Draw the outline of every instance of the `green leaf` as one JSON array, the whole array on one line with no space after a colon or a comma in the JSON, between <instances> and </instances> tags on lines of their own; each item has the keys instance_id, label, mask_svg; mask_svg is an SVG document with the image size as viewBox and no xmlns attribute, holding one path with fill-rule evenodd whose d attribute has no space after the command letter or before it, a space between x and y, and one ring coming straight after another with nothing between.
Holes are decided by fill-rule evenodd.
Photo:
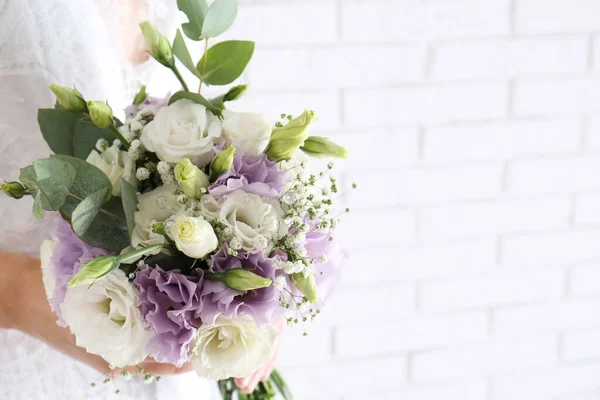
<instances>
[{"instance_id":1,"label":"green leaf","mask_svg":"<svg viewBox=\"0 0 600 400\"><path fill-rule=\"evenodd\" d=\"M22 182L24 186L31 190L37 191L37 177L35 173L34 165L28 165L28 166L21 168L20 172L19 179Z\"/></svg>"},{"instance_id":2,"label":"green leaf","mask_svg":"<svg viewBox=\"0 0 600 400\"><path fill-rule=\"evenodd\" d=\"M73 140L75 126L78 120L85 115L81 112L71 111L64 109L38 109L38 120L39 126L44 138L53 152L59 154L74 155Z\"/></svg>"},{"instance_id":3,"label":"green leaf","mask_svg":"<svg viewBox=\"0 0 600 400\"><path fill-rule=\"evenodd\" d=\"M65 202L66 198L69 193L70 188L73 184L75 179L76 173L73 167L67 163L53 158L47 158L34 161L33 166L35 177L35 185L40 195L41 205L43 209L50 211L56 211L60 209Z\"/></svg>"},{"instance_id":4,"label":"green leaf","mask_svg":"<svg viewBox=\"0 0 600 400\"><path fill-rule=\"evenodd\" d=\"M137 209L138 200L136 188L122 178L120 179L121 193L121 199L126 218L130 239L133 232L135 225L134 219L134 215Z\"/></svg>"},{"instance_id":5,"label":"green leaf","mask_svg":"<svg viewBox=\"0 0 600 400\"><path fill-rule=\"evenodd\" d=\"M220 116L222 110L216 107L208 100L199 94L188 92L183 91L179 91L172 95L169 101L169 105L181 99L187 99L204 106L211 112L215 115Z\"/></svg>"},{"instance_id":6,"label":"green leaf","mask_svg":"<svg viewBox=\"0 0 600 400\"><path fill-rule=\"evenodd\" d=\"M185 13L188 18L189 22L182 24L182 29L186 36L192 40L197 41L201 40L203 22L209 7L206 0L177 0L177 5L179 10Z\"/></svg>"},{"instance_id":7,"label":"green leaf","mask_svg":"<svg viewBox=\"0 0 600 400\"><path fill-rule=\"evenodd\" d=\"M146 85L142 85L140 88L140 90L136 94L133 101L133 104L136 105L136 106L141 104L146 100L147 96L146 89Z\"/></svg>"},{"instance_id":8,"label":"green leaf","mask_svg":"<svg viewBox=\"0 0 600 400\"><path fill-rule=\"evenodd\" d=\"M89 120L79 120L75 126L75 131L73 139L74 156L85 161L89 155L95 148L97 141L102 138L106 140L110 143L115 139L115 136L110 129L104 128L100 128Z\"/></svg>"},{"instance_id":9,"label":"green leaf","mask_svg":"<svg viewBox=\"0 0 600 400\"><path fill-rule=\"evenodd\" d=\"M225 102L233 101L238 99L243 96L247 89L248 89L248 85L239 85L231 87L228 92L222 95L212 99L209 99L211 103L222 110L225 108Z\"/></svg>"},{"instance_id":10,"label":"green leaf","mask_svg":"<svg viewBox=\"0 0 600 400\"><path fill-rule=\"evenodd\" d=\"M225 41L212 46L208 51L206 55L206 63L204 66L204 56L197 65L197 69L202 73L202 68L204 68L203 77L203 82L209 85L226 85L233 82L240 77L250 60L253 54L255 45L253 41Z\"/></svg>"},{"instance_id":11,"label":"green leaf","mask_svg":"<svg viewBox=\"0 0 600 400\"><path fill-rule=\"evenodd\" d=\"M195 67L194 63L191 57L188 49L184 39L179 29L178 28L173 44L172 49L174 54L189 71L197 77L200 78L200 74Z\"/></svg>"},{"instance_id":12,"label":"green leaf","mask_svg":"<svg viewBox=\"0 0 600 400\"><path fill-rule=\"evenodd\" d=\"M102 210L98 214L86 232L80 238L91 245L113 251L120 251L129 246L130 242L128 228L121 200L117 197L112 197L108 202L103 205Z\"/></svg>"},{"instance_id":13,"label":"green leaf","mask_svg":"<svg viewBox=\"0 0 600 400\"><path fill-rule=\"evenodd\" d=\"M237 15L238 8L237 5L237 0L215 0L206 13L202 27L201 39L213 37L217 36L223 33L231 27Z\"/></svg>"},{"instance_id":14,"label":"green leaf","mask_svg":"<svg viewBox=\"0 0 600 400\"><path fill-rule=\"evenodd\" d=\"M38 219L43 219L44 217L43 209L41 199L41 195L38 191L34 199L33 208L33 215Z\"/></svg>"},{"instance_id":15,"label":"green leaf","mask_svg":"<svg viewBox=\"0 0 600 400\"><path fill-rule=\"evenodd\" d=\"M271 374L270 378L273 382L285 400L293 400L293 396L289 388L277 369L274 369Z\"/></svg>"},{"instance_id":16,"label":"green leaf","mask_svg":"<svg viewBox=\"0 0 600 400\"><path fill-rule=\"evenodd\" d=\"M73 212L71 218L71 226L76 234L81 237L86 233L100 211L107 197L107 191L110 190L105 188L93 193L80 202Z\"/></svg>"}]
</instances>

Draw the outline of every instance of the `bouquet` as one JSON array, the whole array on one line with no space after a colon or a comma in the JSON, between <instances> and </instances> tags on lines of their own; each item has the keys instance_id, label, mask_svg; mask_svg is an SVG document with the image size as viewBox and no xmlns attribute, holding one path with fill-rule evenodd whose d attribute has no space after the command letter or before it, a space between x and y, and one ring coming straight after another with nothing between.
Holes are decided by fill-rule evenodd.
<instances>
[{"instance_id":1,"label":"bouquet","mask_svg":"<svg viewBox=\"0 0 600 400\"><path fill-rule=\"evenodd\" d=\"M230 86L240 76L253 55L253 41L223 41L210 47L208 41L231 27L237 12L236 0L216 0L209 7L204 0L178 0L178 7L190 19L181 28L187 39L206 42L203 58L194 63L179 29L172 43L148 22L140 24L150 55L176 75L183 89L165 98L148 97L143 86L120 121L105 101L88 100L74 88L51 85L57 101L53 109L39 109L38 122L44 138L54 154L21 169L19 180L1 184L2 191L16 199L32 197L34 216L42 218L49 212L56 214L53 230L40 249L46 294L60 324L70 328L79 346L104 358L112 368L120 368L125 379L138 374L148 382L154 378L137 365L147 357L178 366L190 361L199 377L218 381L224 400L236 396L258 400L274 397L276 388L287 400L292 396L277 370L250 395L242 394L232 381L236 377L248 377L271 359L283 324L303 324L316 316L333 289L342 254L332 233L344 212L333 204L340 195L330 162L319 171L312 168L309 158L346 157L346 150L326 138L308 135L316 113L307 110L295 117L283 114L280 121L270 121L261 114L232 112L226 105L244 95L246 85ZM176 59L199 80L199 90L191 91L177 69ZM230 85L225 94L209 99L201 94L202 87Z\"/></svg>"}]
</instances>

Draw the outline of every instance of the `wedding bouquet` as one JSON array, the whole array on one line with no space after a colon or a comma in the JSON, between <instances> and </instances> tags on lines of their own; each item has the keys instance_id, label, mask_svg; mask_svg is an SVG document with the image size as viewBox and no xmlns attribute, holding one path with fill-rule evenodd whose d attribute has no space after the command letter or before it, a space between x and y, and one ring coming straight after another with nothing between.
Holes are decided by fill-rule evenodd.
<instances>
[{"instance_id":1,"label":"wedding bouquet","mask_svg":"<svg viewBox=\"0 0 600 400\"><path fill-rule=\"evenodd\" d=\"M230 85L242 74L254 51L253 41L223 41L209 48L208 41L231 27L237 12L236 0L216 0L209 7L204 0L178 0L178 7L190 20L181 26L188 39L207 43L203 57L195 64L179 29L172 44L148 22L140 24L151 55L176 75L184 89L164 99L148 97L143 86L121 122L105 101L88 101L75 89L52 85L57 102L54 109L39 109L39 128L54 154L21 169L19 181L5 182L0 188L12 198L33 197L33 215L42 219L47 211L58 213L51 235L42 245L41 256L46 293L60 325L69 327L81 347L104 358L112 368L123 368L121 374L129 379L135 370L148 382L154 378L137 365L147 357L178 366L190 361L199 376L218 381L223 398L265 399L274 397L276 387L286 399L292 397L277 370L248 397L234 386L232 378L249 376L271 359L284 322L301 324L315 317L333 289L342 254L332 233L338 224L340 213L334 203L340 194L329 163L322 172L313 171L308 157L346 157L346 150L327 139L308 135L316 113L307 110L298 116L284 115L274 124L261 114L229 111L225 104L241 97L247 86L233 86L223 95L210 99L201 96L202 85ZM199 90L192 93L176 67L175 57L200 81Z\"/></svg>"}]
</instances>

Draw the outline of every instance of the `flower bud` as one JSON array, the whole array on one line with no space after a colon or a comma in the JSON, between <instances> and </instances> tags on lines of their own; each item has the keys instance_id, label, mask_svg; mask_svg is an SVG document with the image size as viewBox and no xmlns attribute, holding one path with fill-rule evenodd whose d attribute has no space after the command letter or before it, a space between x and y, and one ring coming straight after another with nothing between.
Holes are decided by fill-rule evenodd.
<instances>
[{"instance_id":1,"label":"flower bud","mask_svg":"<svg viewBox=\"0 0 600 400\"><path fill-rule=\"evenodd\" d=\"M300 116L291 120L284 126L273 128L270 140L265 152L270 160L275 161L279 161L291 158L308 137L309 125L316 119L313 112L305 110Z\"/></svg>"},{"instance_id":2,"label":"flower bud","mask_svg":"<svg viewBox=\"0 0 600 400\"><path fill-rule=\"evenodd\" d=\"M238 99L241 98L246 91L248 87L248 85L239 85L232 87L224 96L223 101L233 101Z\"/></svg>"},{"instance_id":3,"label":"flower bud","mask_svg":"<svg viewBox=\"0 0 600 400\"><path fill-rule=\"evenodd\" d=\"M343 147L338 145L332 141L326 138L320 137L312 136L308 137L301 148L302 151L308 155L317 158L337 157L338 158L347 158L349 152Z\"/></svg>"},{"instance_id":4,"label":"flower bud","mask_svg":"<svg viewBox=\"0 0 600 400\"><path fill-rule=\"evenodd\" d=\"M205 272L205 277L210 280L216 280L220 281L228 287L236 290L245 291L254 290L262 288L269 287L272 283L271 279L263 277L245 269L237 268L239 269L234 269L228 270L222 273L217 273Z\"/></svg>"},{"instance_id":5,"label":"flower bud","mask_svg":"<svg viewBox=\"0 0 600 400\"><path fill-rule=\"evenodd\" d=\"M86 103L81 93L75 89L63 86L52 84L49 88L54 94L59 104L66 109L72 111L82 111L86 109Z\"/></svg>"},{"instance_id":6,"label":"flower bud","mask_svg":"<svg viewBox=\"0 0 600 400\"><path fill-rule=\"evenodd\" d=\"M87 105L91 120L96 125L102 128L107 128L113 125L113 115L112 110L108 104L104 102L100 101L88 101Z\"/></svg>"},{"instance_id":7,"label":"flower bud","mask_svg":"<svg viewBox=\"0 0 600 400\"><path fill-rule=\"evenodd\" d=\"M139 105L146 100L147 96L146 89L146 85L142 85L140 89L136 95L135 96L133 102L134 105L139 106Z\"/></svg>"},{"instance_id":8,"label":"flower bud","mask_svg":"<svg viewBox=\"0 0 600 400\"><path fill-rule=\"evenodd\" d=\"M21 199L25 195L27 190L21 183L13 181L14 182L7 182L3 184L0 184L0 188L6 195L15 199Z\"/></svg>"},{"instance_id":9,"label":"flower bud","mask_svg":"<svg viewBox=\"0 0 600 400\"><path fill-rule=\"evenodd\" d=\"M177 216L168 229L168 233L179 251L183 252L186 256L197 259L201 258L215 250L218 246L218 239L211 224L202 217L197 217Z\"/></svg>"},{"instance_id":10,"label":"flower bud","mask_svg":"<svg viewBox=\"0 0 600 400\"><path fill-rule=\"evenodd\" d=\"M175 178L180 185L183 192L189 197L197 199L201 197L201 188L207 188L209 184L208 176L199 168L196 165L192 164L190 160L186 158L179 162L174 169Z\"/></svg>"},{"instance_id":11,"label":"flower bud","mask_svg":"<svg viewBox=\"0 0 600 400\"><path fill-rule=\"evenodd\" d=\"M148 51L152 57L162 64L168 67L174 67L174 58L172 49L169 40L163 35L148 21L145 21L139 24L145 40Z\"/></svg>"},{"instance_id":12,"label":"flower bud","mask_svg":"<svg viewBox=\"0 0 600 400\"><path fill-rule=\"evenodd\" d=\"M121 264L117 256L101 256L83 265L79 272L68 281L68 287L70 288L86 284L92 284L97 280L107 275L118 267Z\"/></svg>"},{"instance_id":13,"label":"flower bud","mask_svg":"<svg viewBox=\"0 0 600 400\"><path fill-rule=\"evenodd\" d=\"M217 154L214 159L211 166L211 181L215 181L220 175L230 169L233 163L234 155L236 150L234 146L231 146Z\"/></svg>"},{"instance_id":14,"label":"flower bud","mask_svg":"<svg viewBox=\"0 0 600 400\"><path fill-rule=\"evenodd\" d=\"M306 276L302 273L294 273L289 276L296 287L308 300L311 304L315 304L318 302L317 289L315 278L313 274Z\"/></svg>"}]
</instances>

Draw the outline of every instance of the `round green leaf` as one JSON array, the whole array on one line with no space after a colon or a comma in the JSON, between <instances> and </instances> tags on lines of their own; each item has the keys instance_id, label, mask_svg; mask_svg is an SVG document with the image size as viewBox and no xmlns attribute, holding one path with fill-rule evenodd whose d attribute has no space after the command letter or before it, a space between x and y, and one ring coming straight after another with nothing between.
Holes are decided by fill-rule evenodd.
<instances>
[{"instance_id":1,"label":"round green leaf","mask_svg":"<svg viewBox=\"0 0 600 400\"><path fill-rule=\"evenodd\" d=\"M206 57L206 63L204 63L204 56L197 65L197 69L201 72L203 78L203 82L209 85L226 85L233 82L240 77L253 55L255 44L251 41L225 41L212 46L208 51Z\"/></svg>"},{"instance_id":2,"label":"round green leaf","mask_svg":"<svg viewBox=\"0 0 600 400\"><path fill-rule=\"evenodd\" d=\"M71 225L75 233L79 236L84 235L100 211L107 197L107 191L110 190L105 188L93 193L80 202L73 212L71 218Z\"/></svg>"},{"instance_id":3,"label":"round green leaf","mask_svg":"<svg viewBox=\"0 0 600 400\"><path fill-rule=\"evenodd\" d=\"M237 7L237 0L215 0L209 8L205 16L202 28L201 38L208 38L217 36L223 33L231 27L237 15L238 8Z\"/></svg>"}]
</instances>

